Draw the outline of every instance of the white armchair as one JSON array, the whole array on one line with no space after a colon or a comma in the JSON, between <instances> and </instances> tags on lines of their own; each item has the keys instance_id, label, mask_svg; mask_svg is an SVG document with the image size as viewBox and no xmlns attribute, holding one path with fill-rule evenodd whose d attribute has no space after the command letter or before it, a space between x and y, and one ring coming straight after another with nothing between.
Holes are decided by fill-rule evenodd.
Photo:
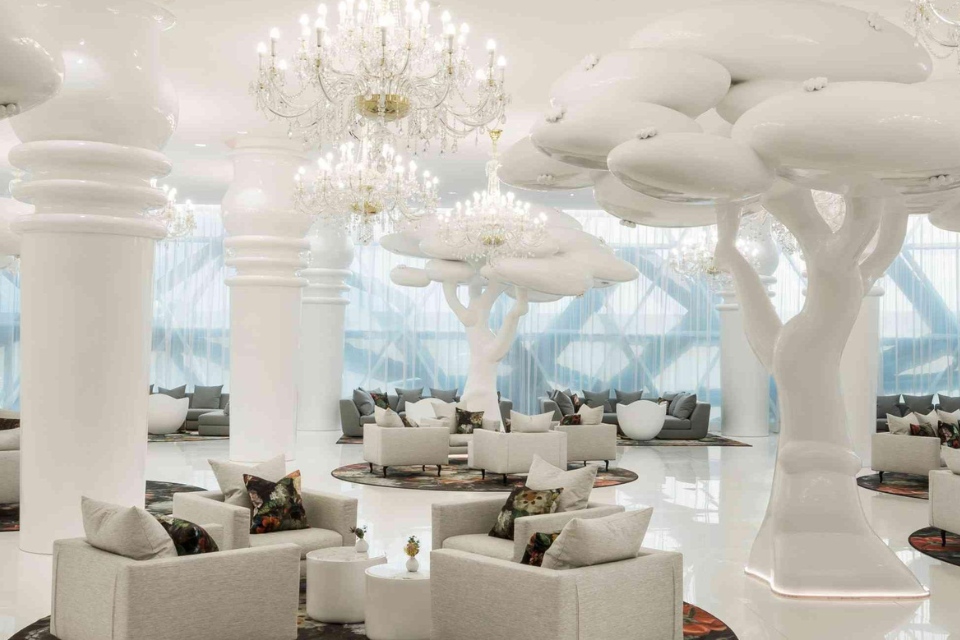
<instances>
[{"instance_id":1,"label":"white armchair","mask_svg":"<svg viewBox=\"0 0 960 640\"><path fill-rule=\"evenodd\" d=\"M364 426L363 447L363 458L370 466L371 474L375 465L380 466L385 477L390 466L420 465L425 472L427 465L436 466L439 477L443 463L448 464L450 431L444 427L427 427L409 428L381 427L374 424L368 424Z\"/></svg>"},{"instance_id":2,"label":"white armchair","mask_svg":"<svg viewBox=\"0 0 960 640\"><path fill-rule=\"evenodd\" d=\"M53 556L53 594L50 633L61 640L179 640L183 638L203 638L207 640L292 640L296 638L299 582L299 550L295 545L287 544L152 560L133 560L94 548L81 538L55 541Z\"/></svg>"},{"instance_id":3,"label":"white armchair","mask_svg":"<svg viewBox=\"0 0 960 640\"><path fill-rule=\"evenodd\" d=\"M0 451L0 504L13 503L18 503L20 499L20 451L16 450L14 451Z\"/></svg>"},{"instance_id":4,"label":"white armchair","mask_svg":"<svg viewBox=\"0 0 960 640\"><path fill-rule=\"evenodd\" d=\"M600 518L625 511L623 506L589 502L586 509L517 518L514 522L514 541L488 536L505 502L505 497L499 497L455 503L435 503L432 507L432 549L455 549L502 559L520 562L530 538L537 532L558 532L573 518Z\"/></svg>"},{"instance_id":5,"label":"white armchair","mask_svg":"<svg viewBox=\"0 0 960 640\"><path fill-rule=\"evenodd\" d=\"M936 470L929 473L930 526L940 529L942 543L946 545L946 532L960 534L960 476L949 470Z\"/></svg>"},{"instance_id":6,"label":"white armchair","mask_svg":"<svg viewBox=\"0 0 960 640\"><path fill-rule=\"evenodd\" d=\"M468 445L468 465L472 468L481 470L484 478L487 471L503 475L503 484L507 484L507 474L527 473L536 454L551 464L562 469L567 469L567 434L560 431L551 431L543 433L503 433L483 429L474 431L473 438Z\"/></svg>"},{"instance_id":7,"label":"white armchair","mask_svg":"<svg viewBox=\"0 0 960 640\"><path fill-rule=\"evenodd\" d=\"M567 434L567 462L583 462L601 460L605 462L605 467L608 471L610 460L616 460L617 452L617 425L604 423L596 425L557 425L554 430Z\"/></svg>"},{"instance_id":8,"label":"white armchair","mask_svg":"<svg viewBox=\"0 0 960 640\"><path fill-rule=\"evenodd\" d=\"M546 569L452 549L431 551L431 601L433 637L463 640L485 640L503 635L503 630L508 628L510 640L576 640L584 638L629 638L633 640L682 640L682 557L680 553L643 549L637 558L569 570Z\"/></svg>"},{"instance_id":9,"label":"white armchair","mask_svg":"<svg viewBox=\"0 0 960 640\"><path fill-rule=\"evenodd\" d=\"M939 470L942 466L939 437L925 437L884 433L877 433L872 436L871 464L873 469L879 472L881 482L884 472L894 472L927 476L930 471Z\"/></svg>"},{"instance_id":10,"label":"white armchair","mask_svg":"<svg viewBox=\"0 0 960 640\"><path fill-rule=\"evenodd\" d=\"M188 414L190 398L186 397L177 399L163 394L151 394L148 398L147 416L148 432L154 435L163 435L175 433L185 424Z\"/></svg>"},{"instance_id":11,"label":"white armchair","mask_svg":"<svg viewBox=\"0 0 960 640\"><path fill-rule=\"evenodd\" d=\"M262 547L284 543L292 543L300 547L300 559L304 564L307 552L330 547L351 546L355 543L355 535L351 530L357 523L358 500L334 494L302 490L301 494L310 527L306 529L251 535L250 530L250 508L224 503L222 494L218 492L202 492L180 493L174 495L173 516L195 523L214 523L223 527L223 543L218 543L221 549L242 549L252 547Z\"/></svg>"}]
</instances>

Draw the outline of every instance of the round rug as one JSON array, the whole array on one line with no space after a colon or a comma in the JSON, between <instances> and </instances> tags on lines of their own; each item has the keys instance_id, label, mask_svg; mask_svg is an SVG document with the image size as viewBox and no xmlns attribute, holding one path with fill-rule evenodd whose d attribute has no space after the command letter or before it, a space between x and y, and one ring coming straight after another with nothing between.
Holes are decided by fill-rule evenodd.
<instances>
[{"instance_id":1,"label":"round rug","mask_svg":"<svg viewBox=\"0 0 960 640\"><path fill-rule=\"evenodd\" d=\"M870 490L895 495L919 499L928 500L929 484L926 476L888 472L884 472L883 481L881 483L879 474L862 475L857 478L857 483L860 487Z\"/></svg>"},{"instance_id":2,"label":"round rug","mask_svg":"<svg viewBox=\"0 0 960 640\"><path fill-rule=\"evenodd\" d=\"M960 566L960 535L946 532L946 545L942 544L941 529L933 527L927 527L912 533L909 537L909 541L912 547L922 553L946 563Z\"/></svg>"},{"instance_id":3,"label":"round rug","mask_svg":"<svg viewBox=\"0 0 960 640\"><path fill-rule=\"evenodd\" d=\"M300 596L300 605L298 613L298 631L297 640L362 640L366 638L364 623L346 625L317 622L307 617L305 601L306 597L305 590L302 586ZM684 601L683 606L683 640L738 640L736 634L723 622L708 612ZM9 640L57 640L49 631L49 616L34 623L11 636Z\"/></svg>"},{"instance_id":4,"label":"round rug","mask_svg":"<svg viewBox=\"0 0 960 640\"><path fill-rule=\"evenodd\" d=\"M505 485L501 474L487 473L484 480L480 471L467 467L467 460L453 458L448 465L443 466L440 478L436 474L436 467L427 465L425 473L420 465L389 467L387 478L383 477L381 468L374 465L374 473L370 472L369 463L352 464L334 469L331 474L338 479L359 484L396 488L441 491L506 492L523 485L525 476L509 474ZM605 472L602 465L594 485L597 488L624 484L637 480L637 474L626 469L613 468ZM582 464L571 464L570 469L580 468Z\"/></svg>"},{"instance_id":5,"label":"round rug","mask_svg":"<svg viewBox=\"0 0 960 640\"><path fill-rule=\"evenodd\" d=\"M173 495L182 492L188 492L205 491L205 488L170 482L151 481L146 481L145 505L146 510L155 515L166 515L172 513L173 503ZM10 504L0 504L0 532L14 532L19 531L19 504L14 503Z\"/></svg>"},{"instance_id":6,"label":"round rug","mask_svg":"<svg viewBox=\"0 0 960 640\"><path fill-rule=\"evenodd\" d=\"M193 433L177 433L161 435L155 434L148 434L148 442L151 443L161 442L166 443L191 442L219 440L227 440L230 436L202 436L195 432Z\"/></svg>"}]
</instances>

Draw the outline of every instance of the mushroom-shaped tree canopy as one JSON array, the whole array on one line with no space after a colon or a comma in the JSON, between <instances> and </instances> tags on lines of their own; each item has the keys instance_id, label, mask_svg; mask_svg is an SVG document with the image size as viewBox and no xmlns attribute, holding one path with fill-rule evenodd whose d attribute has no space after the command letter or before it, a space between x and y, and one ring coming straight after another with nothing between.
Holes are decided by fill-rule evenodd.
<instances>
[{"instance_id":1,"label":"mushroom-shaped tree canopy","mask_svg":"<svg viewBox=\"0 0 960 640\"><path fill-rule=\"evenodd\" d=\"M0 119L17 115L38 105L52 97L59 91L63 81L64 67L61 51L54 46L54 40L42 32L41 20L29 13L29 4L11 1L0 4L0 62L0 115Z\"/></svg>"},{"instance_id":2,"label":"mushroom-shaped tree canopy","mask_svg":"<svg viewBox=\"0 0 960 640\"><path fill-rule=\"evenodd\" d=\"M469 411L482 411L489 419L500 420L496 383L498 364L507 354L515 338L519 322L528 309L528 303L557 300L563 297L581 295L590 289L635 280L639 274L634 266L615 256L613 250L596 237L585 232L575 218L556 210L544 210L546 220L541 243L524 255L501 257L492 263L459 257L474 253L454 244L443 234L440 222L433 216L421 221L418 227L383 236L381 243L387 250L402 256L428 258L423 267L402 265L392 269L391 278L394 283L403 286L424 287L435 281L441 285L447 303L465 328L470 354L468 374L461 401ZM505 293L515 300L496 334L491 328L490 317L493 304ZM459 292L460 287L467 288L467 301L462 301Z\"/></svg>"},{"instance_id":3,"label":"mushroom-shaped tree canopy","mask_svg":"<svg viewBox=\"0 0 960 640\"><path fill-rule=\"evenodd\" d=\"M768 511L752 550L746 572L767 582L778 593L799 597L925 597L925 591L906 567L871 530L860 507L855 478L861 466L850 444L840 381L840 358L859 311L859 302L900 251L909 213L934 213L937 224L960 229L953 220L960 210L960 115L956 110L960 82L924 83L933 67L929 55L906 32L876 15L815 0L730 0L673 14L642 27L631 40L632 56L617 51L605 68L602 56L587 56L601 73L593 80L585 62L565 74L551 88L551 108L532 132L533 144L560 162L603 169L604 163L588 156L608 146L614 133L622 139L606 156L606 172L595 179L594 192L601 207L630 223L675 227L718 222L716 262L734 277L750 345L777 381L781 420L777 465ZM780 319L756 271L735 245L742 215L762 205L795 236L806 261L808 282L804 308L785 324ZM655 106L696 118L706 100L733 128L712 133L680 128ZM840 194L844 205L840 221L819 211L814 190ZM617 114L608 124L601 118L619 101L634 107L634 122ZM691 83L681 69L691 55L710 63L695 65L701 83ZM626 71L625 60L660 60L659 66L636 64L637 71ZM676 97L688 92L692 111ZM582 114L595 117L592 130ZM733 81L722 94L713 90Z\"/></svg>"}]
</instances>

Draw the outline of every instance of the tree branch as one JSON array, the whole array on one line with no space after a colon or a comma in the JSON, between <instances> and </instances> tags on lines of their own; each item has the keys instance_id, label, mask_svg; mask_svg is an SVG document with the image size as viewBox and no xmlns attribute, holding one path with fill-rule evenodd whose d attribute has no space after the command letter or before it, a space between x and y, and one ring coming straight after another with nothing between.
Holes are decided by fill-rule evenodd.
<instances>
[{"instance_id":1,"label":"tree branch","mask_svg":"<svg viewBox=\"0 0 960 640\"><path fill-rule=\"evenodd\" d=\"M505 317L501 326L491 347L492 358L496 361L500 361L507 355L516 335L519 321L528 311L528 291L524 288L515 288L516 301Z\"/></svg>"},{"instance_id":2,"label":"tree branch","mask_svg":"<svg viewBox=\"0 0 960 640\"><path fill-rule=\"evenodd\" d=\"M834 235L830 243L831 258L835 261L850 261L855 265L859 265L863 253L877 232L885 208L883 199L875 196L844 195L845 213L842 226Z\"/></svg>"},{"instance_id":3,"label":"tree branch","mask_svg":"<svg viewBox=\"0 0 960 640\"><path fill-rule=\"evenodd\" d=\"M443 292L448 305L458 318L462 324L468 327L472 326L476 323L477 315L475 311L471 309L467 309L461 302L457 293L458 287L458 282L444 281L442 284Z\"/></svg>"},{"instance_id":4,"label":"tree branch","mask_svg":"<svg viewBox=\"0 0 960 640\"><path fill-rule=\"evenodd\" d=\"M715 256L718 265L732 274L740 300L746 336L757 357L768 371L772 371L773 353L783 325L776 311L765 287L756 271L737 249L736 242L740 224L740 207L732 204L718 205L718 239Z\"/></svg>"},{"instance_id":5,"label":"tree branch","mask_svg":"<svg viewBox=\"0 0 960 640\"><path fill-rule=\"evenodd\" d=\"M470 310L478 314L478 316L488 316L489 312L499 296L503 293L505 287L502 283L496 280L488 280L487 285L482 294L476 297L471 296Z\"/></svg>"},{"instance_id":6,"label":"tree branch","mask_svg":"<svg viewBox=\"0 0 960 640\"><path fill-rule=\"evenodd\" d=\"M819 248L822 244L832 236L832 230L823 218L816 206L810 190L792 185L778 187L763 198L763 206L792 233L797 240L802 252L808 255Z\"/></svg>"},{"instance_id":7,"label":"tree branch","mask_svg":"<svg viewBox=\"0 0 960 640\"><path fill-rule=\"evenodd\" d=\"M883 211L876 237L876 244L873 250L863 258L860 264L861 275L863 282L864 294L868 293L878 279L880 279L901 251L907 231L909 216L905 208L901 197L885 199Z\"/></svg>"}]
</instances>

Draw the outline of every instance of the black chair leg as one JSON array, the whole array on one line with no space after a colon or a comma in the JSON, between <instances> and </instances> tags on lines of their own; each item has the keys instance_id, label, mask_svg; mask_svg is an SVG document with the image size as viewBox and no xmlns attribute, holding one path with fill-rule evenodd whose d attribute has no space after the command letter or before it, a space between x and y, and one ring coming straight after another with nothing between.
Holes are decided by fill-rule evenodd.
<instances>
[{"instance_id":1,"label":"black chair leg","mask_svg":"<svg viewBox=\"0 0 960 640\"><path fill-rule=\"evenodd\" d=\"M883 481L883 471L880 471L879 474L879 480L881 484Z\"/></svg>"},{"instance_id":2,"label":"black chair leg","mask_svg":"<svg viewBox=\"0 0 960 640\"><path fill-rule=\"evenodd\" d=\"M940 530L941 540L941 546L945 546L946 544L946 531L942 529Z\"/></svg>"},{"instance_id":3,"label":"black chair leg","mask_svg":"<svg viewBox=\"0 0 960 640\"><path fill-rule=\"evenodd\" d=\"M485 479L485 469L481 469L482 479Z\"/></svg>"},{"instance_id":4,"label":"black chair leg","mask_svg":"<svg viewBox=\"0 0 960 640\"><path fill-rule=\"evenodd\" d=\"M422 465L422 472L425 472L425 465Z\"/></svg>"},{"instance_id":5,"label":"black chair leg","mask_svg":"<svg viewBox=\"0 0 960 640\"><path fill-rule=\"evenodd\" d=\"M606 460L605 463L605 471L609 471L609 460Z\"/></svg>"},{"instance_id":6,"label":"black chair leg","mask_svg":"<svg viewBox=\"0 0 960 640\"><path fill-rule=\"evenodd\" d=\"M503 485L507 485L507 474L503 474L502 481Z\"/></svg>"},{"instance_id":7,"label":"black chair leg","mask_svg":"<svg viewBox=\"0 0 960 640\"><path fill-rule=\"evenodd\" d=\"M440 477L441 475L442 465L437 465L437 476Z\"/></svg>"},{"instance_id":8,"label":"black chair leg","mask_svg":"<svg viewBox=\"0 0 960 640\"><path fill-rule=\"evenodd\" d=\"M370 473L373 473L374 469L374 467L373 463L369 463L369 467Z\"/></svg>"},{"instance_id":9,"label":"black chair leg","mask_svg":"<svg viewBox=\"0 0 960 640\"><path fill-rule=\"evenodd\" d=\"M382 469L384 479L385 478L387 477L387 471L388 467L386 466L385 465Z\"/></svg>"}]
</instances>

